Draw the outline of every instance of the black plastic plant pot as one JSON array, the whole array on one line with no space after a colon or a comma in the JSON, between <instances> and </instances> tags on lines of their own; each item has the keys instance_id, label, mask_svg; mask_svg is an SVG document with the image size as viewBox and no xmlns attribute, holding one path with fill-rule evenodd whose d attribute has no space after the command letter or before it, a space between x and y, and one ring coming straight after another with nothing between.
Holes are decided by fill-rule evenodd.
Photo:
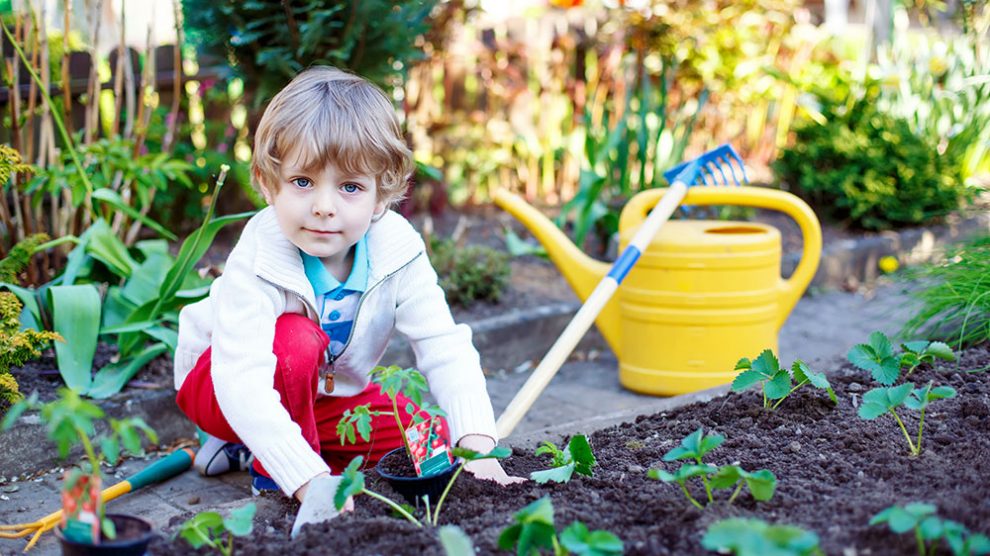
<instances>
[{"instance_id":1,"label":"black plastic plant pot","mask_svg":"<svg viewBox=\"0 0 990 556\"><path fill-rule=\"evenodd\" d=\"M117 535L115 539L106 539L98 544L79 543L65 539L59 527L55 527L55 533L61 544L63 556L141 556L145 554L148 546L154 535L151 524L145 520L134 516L119 514L106 514L106 517L114 523Z\"/></svg>"},{"instance_id":2,"label":"black plastic plant pot","mask_svg":"<svg viewBox=\"0 0 990 556\"><path fill-rule=\"evenodd\" d=\"M400 464L397 460L404 459L410 471L414 473L412 466L404 447L400 447L385 454L376 466L376 471L398 492L404 497L407 502L417 507L423 504L422 498L428 495L431 506L435 506L447 485L457 466L453 464L441 471L423 477L396 475L389 473L384 470L383 464L392 469L399 468Z\"/></svg>"}]
</instances>

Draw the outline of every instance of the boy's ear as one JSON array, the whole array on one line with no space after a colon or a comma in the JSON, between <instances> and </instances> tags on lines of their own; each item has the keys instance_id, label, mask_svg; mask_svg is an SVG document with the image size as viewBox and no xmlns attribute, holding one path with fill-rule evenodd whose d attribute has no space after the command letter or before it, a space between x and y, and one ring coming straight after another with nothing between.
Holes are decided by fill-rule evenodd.
<instances>
[{"instance_id":1,"label":"boy's ear","mask_svg":"<svg viewBox=\"0 0 990 556\"><path fill-rule=\"evenodd\" d=\"M384 201L378 200L374 212L372 216L372 222L377 221L383 217L387 210L388 206Z\"/></svg>"}]
</instances>

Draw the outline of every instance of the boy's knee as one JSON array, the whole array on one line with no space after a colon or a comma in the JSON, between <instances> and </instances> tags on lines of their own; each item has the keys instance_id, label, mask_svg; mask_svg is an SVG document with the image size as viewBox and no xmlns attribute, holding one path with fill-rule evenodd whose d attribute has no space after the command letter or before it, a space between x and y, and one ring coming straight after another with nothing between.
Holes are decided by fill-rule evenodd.
<instances>
[{"instance_id":1,"label":"boy's knee","mask_svg":"<svg viewBox=\"0 0 990 556\"><path fill-rule=\"evenodd\" d=\"M316 370L322 362L329 339L319 326L306 316L297 314L283 314L276 322L273 351L282 367L297 370Z\"/></svg>"}]
</instances>

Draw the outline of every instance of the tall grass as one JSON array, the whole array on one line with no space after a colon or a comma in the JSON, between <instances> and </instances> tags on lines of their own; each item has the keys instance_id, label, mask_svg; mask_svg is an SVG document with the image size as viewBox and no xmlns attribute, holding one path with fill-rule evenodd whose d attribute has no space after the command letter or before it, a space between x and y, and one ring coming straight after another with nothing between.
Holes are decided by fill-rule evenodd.
<instances>
[{"instance_id":1,"label":"tall grass","mask_svg":"<svg viewBox=\"0 0 990 556\"><path fill-rule=\"evenodd\" d=\"M990 340L990 236L984 236L965 243L949 252L944 263L926 265L912 270L909 276L921 279L930 286L915 293L915 297L920 301L921 308L905 325L901 332L902 338L922 335L932 340L942 340L958 349Z\"/></svg>"}]
</instances>

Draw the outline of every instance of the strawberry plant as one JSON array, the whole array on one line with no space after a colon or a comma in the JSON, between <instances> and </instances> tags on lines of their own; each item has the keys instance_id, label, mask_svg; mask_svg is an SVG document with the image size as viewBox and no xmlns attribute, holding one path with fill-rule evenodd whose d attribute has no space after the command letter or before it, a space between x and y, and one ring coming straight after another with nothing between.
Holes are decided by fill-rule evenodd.
<instances>
[{"instance_id":1,"label":"strawberry plant","mask_svg":"<svg viewBox=\"0 0 990 556\"><path fill-rule=\"evenodd\" d=\"M572 522L558 537L554 522L554 511L551 498L544 497L526 506L514 515L515 523L502 531L498 540L499 549L510 551L515 549L518 556L528 556L541 553L541 549L548 549L556 556L571 554L583 556L605 556L623 553L624 547L623 542L613 533L603 530L590 531L587 526L579 521Z\"/></svg>"},{"instance_id":2,"label":"strawberry plant","mask_svg":"<svg viewBox=\"0 0 990 556\"><path fill-rule=\"evenodd\" d=\"M574 435L567 444L566 451L561 450L553 442L545 441L535 450L535 455L551 454L552 458L550 469L532 472L529 477L538 483L543 484L549 481L567 483L575 472L587 476L593 476L592 468L598 464L586 435Z\"/></svg>"},{"instance_id":3,"label":"strawberry plant","mask_svg":"<svg viewBox=\"0 0 990 556\"><path fill-rule=\"evenodd\" d=\"M687 481L692 478L699 478L705 489L708 505L714 501L713 490L735 488L728 501L730 505L736 498L744 485L748 488L753 498L759 501L766 501L772 498L776 485L776 477L771 471L764 469L753 472L748 472L738 465L727 465L720 467L702 462L702 458L724 442L724 437L718 434L705 436L702 427L681 440L681 445L667 452L662 459L667 462L691 458L695 463L684 464L673 474L661 469L650 469L647 474L650 478L668 482L676 482L690 502L700 510L705 507L692 496L686 486Z\"/></svg>"},{"instance_id":4,"label":"strawberry plant","mask_svg":"<svg viewBox=\"0 0 990 556\"><path fill-rule=\"evenodd\" d=\"M703 548L722 553L731 553L737 556L807 556L824 554L819 545L819 539L816 534L792 525L772 525L758 519L746 518L732 518L719 521L708 527L702 539Z\"/></svg>"},{"instance_id":5,"label":"strawberry plant","mask_svg":"<svg viewBox=\"0 0 990 556\"><path fill-rule=\"evenodd\" d=\"M887 413L891 414L901 430L908 443L912 455L920 455L922 448L922 440L925 412L930 402L941 399L948 399L956 396L956 391L948 386L933 387L932 382L923 387L915 389L913 383L908 382L895 387L879 388L873 389L863 394L863 402L858 410L858 414L861 418L869 420L875 419ZM905 426L903 421L896 411L901 405L919 412L919 422L916 440L913 441Z\"/></svg>"},{"instance_id":6,"label":"strawberry plant","mask_svg":"<svg viewBox=\"0 0 990 556\"><path fill-rule=\"evenodd\" d=\"M342 475L342 480L334 496L334 506L341 511L349 497L365 494L386 504L402 517L419 527L424 526L422 522L410 513L411 508L401 505L378 493L369 490L365 487L364 474L359 471L363 462L363 456L357 456L347 467ZM437 526L442 506L452 487L468 462L483 459L508 457L512 452L506 447L497 447L487 453L483 454L464 448L453 448L453 455L461 460L448 482L437 503L436 507L431 511L428 497L423 497L426 502L425 511L425 523Z\"/></svg>"},{"instance_id":7,"label":"strawberry plant","mask_svg":"<svg viewBox=\"0 0 990 556\"><path fill-rule=\"evenodd\" d=\"M256 505L252 502L240 508L235 509L230 512L230 517L224 519L218 512L202 512L180 525L177 535L185 540L195 549L207 546L226 556L230 556L233 551L234 538L248 536L253 530L253 518L256 512Z\"/></svg>"},{"instance_id":8,"label":"strawberry plant","mask_svg":"<svg viewBox=\"0 0 990 556\"><path fill-rule=\"evenodd\" d=\"M899 534L913 532L917 543L919 556L925 556L934 552L939 540L944 539L955 556L973 556L990 554L990 538L982 534L973 534L963 525L954 521L940 518L936 515L937 509L933 504L914 502L903 506L891 506L874 515L869 522L870 525L887 524L891 531Z\"/></svg>"},{"instance_id":9,"label":"strawberry plant","mask_svg":"<svg viewBox=\"0 0 990 556\"><path fill-rule=\"evenodd\" d=\"M926 363L931 364L937 359L949 361L955 360L955 353L943 342L914 341L901 344L902 352L899 354L895 353L891 341L883 332L876 331L870 334L868 343L854 345L847 354L848 361L858 368L871 373L875 381L888 386L894 384L900 376L901 370L906 368L905 377L909 376L919 366Z\"/></svg>"},{"instance_id":10,"label":"strawberry plant","mask_svg":"<svg viewBox=\"0 0 990 556\"><path fill-rule=\"evenodd\" d=\"M836 396L824 374L811 371L809 367L800 359L795 361L790 370L781 367L776 357L771 350L766 349L752 362L747 358L739 359L734 370L742 371L733 381L731 389L736 392L740 392L758 384L762 384L763 407L773 411L791 394L808 384L826 391L832 402L836 403Z\"/></svg>"}]
</instances>

